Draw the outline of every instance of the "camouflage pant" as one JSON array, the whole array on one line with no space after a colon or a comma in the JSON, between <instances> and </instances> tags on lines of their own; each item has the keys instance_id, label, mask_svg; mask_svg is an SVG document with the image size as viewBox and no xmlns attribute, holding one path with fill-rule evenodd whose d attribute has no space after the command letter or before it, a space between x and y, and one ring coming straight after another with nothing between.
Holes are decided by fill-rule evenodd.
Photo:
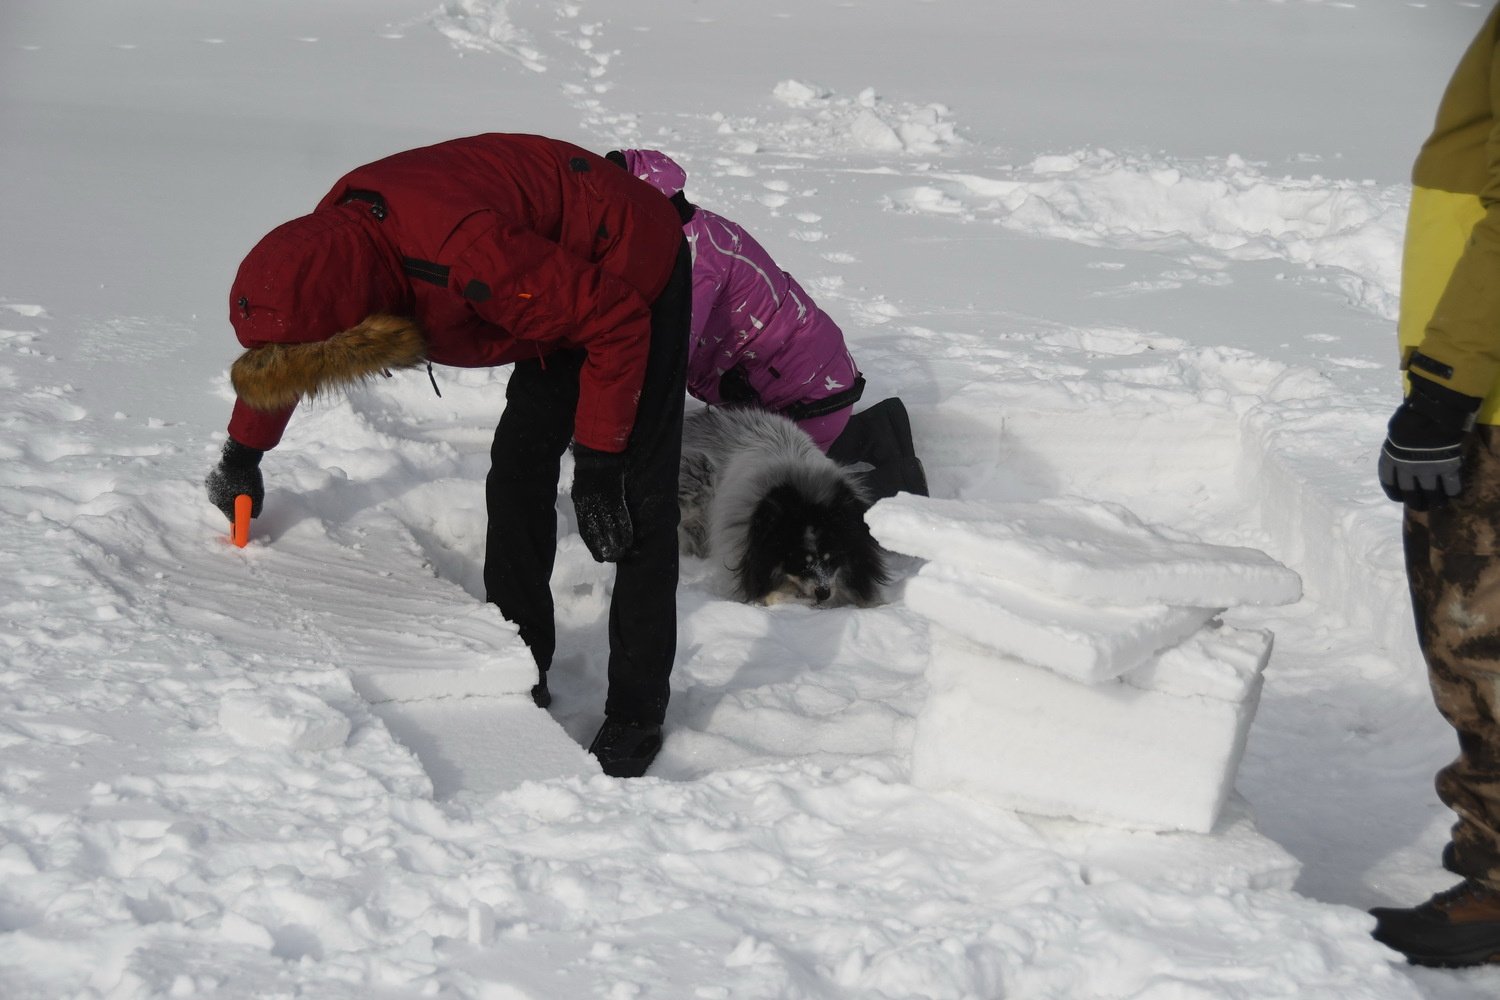
<instances>
[{"instance_id":1,"label":"camouflage pant","mask_svg":"<svg viewBox=\"0 0 1500 1000\"><path fill-rule=\"evenodd\" d=\"M1438 709L1458 733L1459 757L1437 774L1436 785L1439 798L1459 817L1453 829L1453 866L1458 873L1500 888L1500 559L1500 428L1480 425L1471 437L1465 453L1463 493L1446 507L1426 513L1407 509L1404 530L1406 564L1420 646L1427 662L1431 687Z\"/></svg>"}]
</instances>

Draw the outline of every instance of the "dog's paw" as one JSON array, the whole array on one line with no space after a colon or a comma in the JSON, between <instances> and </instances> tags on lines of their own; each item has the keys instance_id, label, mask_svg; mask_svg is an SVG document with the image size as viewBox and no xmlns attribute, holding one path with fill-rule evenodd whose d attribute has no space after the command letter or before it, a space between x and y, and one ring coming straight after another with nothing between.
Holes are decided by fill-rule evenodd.
<instances>
[{"instance_id":1,"label":"dog's paw","mask_svg":"<svg viewBox=\"0 0 1500 1000\"><path fill-rule=\"evenodd\" d=\"M788 582L781 587L772 591L756 602L766 606L775 606L788 604L806 606L812 606L816 603L812 598L804 594L792 583Z\"/></svg>"}]
</instances>

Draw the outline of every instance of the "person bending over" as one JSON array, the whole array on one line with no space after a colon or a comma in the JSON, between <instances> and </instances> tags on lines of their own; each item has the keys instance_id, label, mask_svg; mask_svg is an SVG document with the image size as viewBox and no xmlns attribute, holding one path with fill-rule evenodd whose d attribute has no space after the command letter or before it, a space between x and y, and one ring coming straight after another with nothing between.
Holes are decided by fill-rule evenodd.
<instances>
[{"instance_id":1,"label":"person bending over","mask_svg":"<svg viewBox=\"0 0 1500 1000\"><path fill-rule=\"evenodd\" d=\"M436 364L463 367L514 366L494 436L486 492L488 518L484 578L488 600L517 625L540 670L533 697L544 708L551 700L546 676L556 647L550 580L557 542L555 509L561 457L571 444L576 467L572 493L580 533L594 559L617 565L609 618L608 692L604 720L590 749L611 776L641 775L658 752L676 646L677 503L690 299L690 264L678 216L658 192L595 155L569 143L536 135L484 134L405 151L355 169L337 181L312 212L272 229L244 258L230 292L230 321L245 352L231 365L236 397L222 458L206 480L210 500L231 519L234 496L249 493L257 517L264 503L261 456L278 444L299 400L393 370Z\"/></svg>"}]
</instances>

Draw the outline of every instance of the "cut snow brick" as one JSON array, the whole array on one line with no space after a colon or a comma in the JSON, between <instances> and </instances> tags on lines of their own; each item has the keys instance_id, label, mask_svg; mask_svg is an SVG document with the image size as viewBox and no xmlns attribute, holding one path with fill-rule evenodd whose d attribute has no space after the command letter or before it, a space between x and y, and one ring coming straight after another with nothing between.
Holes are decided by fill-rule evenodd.
<instances>
[{"instance_id":1,"label":"cut snow brick","mask_svg":"<svg viewBox=\"0 0 1500 1000\"><path fill-rule=\"evenodd\" d=\"M538 677L535 661L524 645L517 648L502 646L487 656L467 655L453 658L458 662L432 662L414 658L408 663L390 663L372 659L347 664L352 687L371 704L439 698L488 697L529 694Z\"/></svg>"},{"instance_id":2,"label":"cut snow brick","mask_svg":"<svg viewBox=\"0 0 1500 1000\"><path fill-rule=\"evenodd\" d=\"M372 710L384 723L395 738L414 752L433 781L434 795L443 800L459 792L488 794L517 787L525 782L600 775L599 763L545 711L535 706L528 694L523 696L387 702L373 706Z\"/></svg>"},{"instance_id":3,"label":"cut snow brick","mask_svg":"<svg viewBox=\"0 0 1500 1000\"><path fill-rule=\"evenodd\" d=\"M1211 831L1230 792L1259 698L1262 671L1272 646L1269 633L1221 627L1206 629L1123 679L1096 685L1079 684L1047 669L994 655L944 628L934 627L928 676L931 692L915 726L912 781L919 786L969 793L1017 810L1149 830Z\"/></svg>"},{"instance_id":4,"label":"cut snow brick","mask_svg":"<svg viewBox=\"0 0 1500 1000\"><path fill-rule=\"evenodd\" d=\"M1084 683L1100 683L1131 671L1157 652L1176 644L1197 631L1223 609L1175 607L1160 604L1137 607L1084 604L1032 590L998 578L928 563L905 585L904 603L917 613L994 652L1048 668Z\"/></svg>"},{"instance_id":5,"label":"cut snow brick","mask_svg":"<svg viewBox=\"0 0 1500 1000\"><path fill-rule=\"evenodd\" d=\"M942 500L902 494L878 502L867 514L867 521L878 542L891 550L1076 600L1126 605L1155 604L1203 607L1287 604L1301 597L1301 583L1297 574L1257 549L1213 545L1172 536L1144 523L1120 506L1067 498L1027 502L991 502Z\"/></svg>"},{"instance_id":6,"label":"cut snow brick","mask_svg":"<svg viewBox=\"0 0 1500 1000\"><path fill-rule=\"evenodd\" d=\"M385 702L422 702L427 699L454 699L458 697L495 697L504 694L529 694L537 679L537 663L527 654L524 660L503 661L501 657L480 666L374 667L350 666L350 681L366 702L376 705Z\"/></svg>"},{"instance_id":7,"label":"cut snow brick","mask_svg":"<svg viewBox=\"0 0 1500 1000\"><path fill-rule=\"evenodd\" d=\"M470 602L432 606L425 616L390 620L383 629L341 627L340 645L353 687L371 703L451 697L528 694L537 677L535 661L512 624L503 620L494 605ZM325 619L327 631L346 624L329 614Z\"/></svg>"}]
</instances>

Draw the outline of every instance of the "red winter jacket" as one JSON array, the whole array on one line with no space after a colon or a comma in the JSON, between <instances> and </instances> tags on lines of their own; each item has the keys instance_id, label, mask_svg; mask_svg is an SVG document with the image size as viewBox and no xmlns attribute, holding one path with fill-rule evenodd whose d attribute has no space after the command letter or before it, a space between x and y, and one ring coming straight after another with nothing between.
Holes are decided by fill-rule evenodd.
<instances>
[{"instance_id":1,"label":"red winter jacket","mask_svg":"<svg viewBox=\"0 0 1500 1000\"><path fill-rule=\"evenodd\" d=\"M566 142L531 135L484 134L403 152L355 169L337 182L311 215L292 220L268 234L243 261L230 293L231 321L248 359L264 346L322 342L360 325L373 314L411 316L425 339L425 360L456 367L488 367L575 347L585 349L574 440L599 451L622 452L633 425L648 352L650 305L669 281L683 233L675 209L659 192L595 155ZM242 444L267 450L277 444L295 406L259 411L237 398L228 433Z\"/></svg>"}]
</instances>

